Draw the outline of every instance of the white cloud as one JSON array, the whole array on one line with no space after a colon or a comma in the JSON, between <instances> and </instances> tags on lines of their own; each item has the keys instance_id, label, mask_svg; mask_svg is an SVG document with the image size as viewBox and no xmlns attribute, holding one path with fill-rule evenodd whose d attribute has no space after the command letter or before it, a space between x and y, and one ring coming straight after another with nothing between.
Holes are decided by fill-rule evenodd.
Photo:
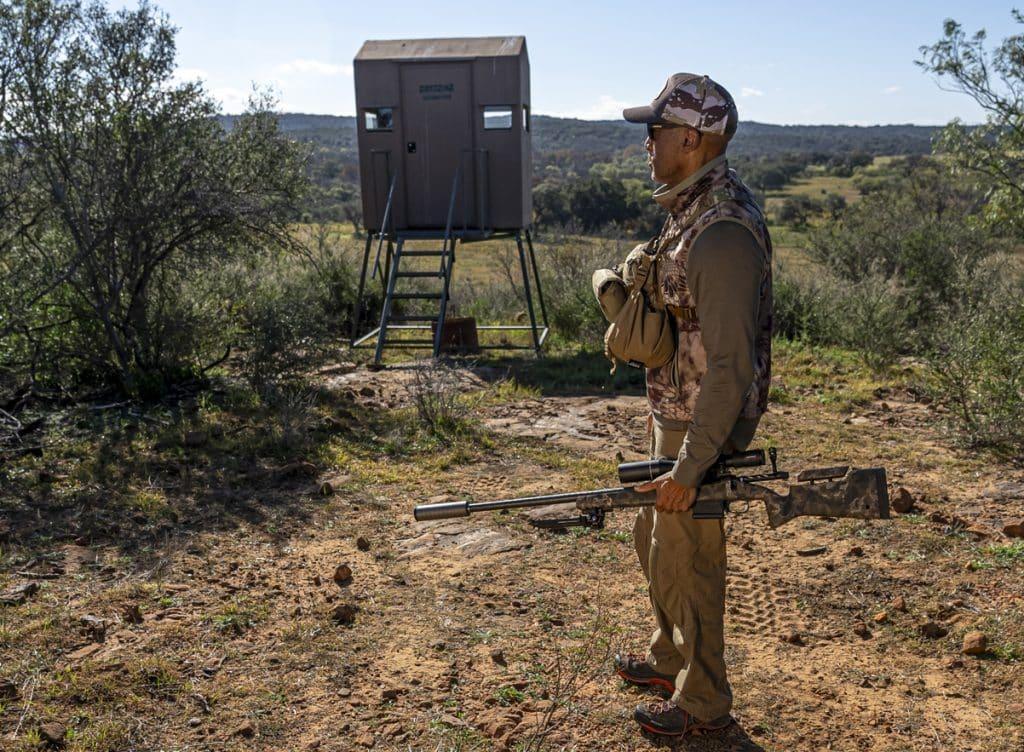
<instances>
[{"instance_id":1,"label":"white cloud","mask_svg":"<svg viewBox=\"0 0 1024 752\"><path fill-rule=\"evenodd\" d=\"M248 105L248 93L232 87L221 87L214 89L210 92L211 96L221 104L220 112L227 114L235 114L243 112Z\"/></svg>"},{"instance_id":2,"label":"white cloud","mask_svg":"<svg viewBox=\"0 0 1024 752\"><path fill-rule=\"evenodd\" d=\"M351 65L340 65L321 61L306 59L296 59L286 63L276 66L276 72L282 75L299 74L330 76L351 76L353 71Z\"/></svg>"},{"instance_id":3,"label":"white cloud","mask_svg":"<svg viewBox=\"0 0 1024 752\"><path fill-rule=\"evenodd\" d=\"M741 87L740 97L760 97L764 95L764 91L751 87Z\"/></svg>"},{"instance_id":4,"label":"white cloud","mask_svg":"<svg viewBox=\"0 0 1024 752\"><path fill-rule=\"evenodd\" d=\"M884 94L889 95L895 94L902 91L902 87L898 85L894 85L884 88L882 91Z\"/></svg>"},{"instance_id":5,"label":"white cloud","mask_svg":"<svg viewBox=\"0 0 1024 752\"><path fill-rule=\"evenodd\" d=\"M618 100L608 95L601 95L596 103L586 109L553 113L553 116L586 120L598 120L621 119L623 109L636 105Z\"/></svg>"},{"instance_id":6,"label":"white cloud","mask_svg":"<svg viewBox=\"0 0 1024 752\"><path fill-rule=\"evenodd\" d=\"M199 80L204 82L208 80L209 76L208 72L203 69L197 68L188 68L178 67L175 71L172 77L172 81L177 84L190 83Z\"/></svg>"}]
</instances>

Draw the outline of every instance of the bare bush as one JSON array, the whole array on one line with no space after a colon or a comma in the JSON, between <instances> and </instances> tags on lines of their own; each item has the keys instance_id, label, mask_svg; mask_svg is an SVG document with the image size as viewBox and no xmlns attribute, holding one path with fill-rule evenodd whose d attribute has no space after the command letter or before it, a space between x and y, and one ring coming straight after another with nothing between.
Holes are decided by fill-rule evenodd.
<instances>
[{"instance_id":1,"label":"bare bush","mask_svg":"<svg viewBox=\"0 0 1024 752\"><path fill-rule=\"evenodd\" d=\"M414 369L412 378L407 387L408 394L416 410L417 417L422 427L429 433L435 436L446 436L467 431L469 406L462 396L463 390L458 370L451 367L439 360L433 359Z\"/></svg>"}]
</instances>

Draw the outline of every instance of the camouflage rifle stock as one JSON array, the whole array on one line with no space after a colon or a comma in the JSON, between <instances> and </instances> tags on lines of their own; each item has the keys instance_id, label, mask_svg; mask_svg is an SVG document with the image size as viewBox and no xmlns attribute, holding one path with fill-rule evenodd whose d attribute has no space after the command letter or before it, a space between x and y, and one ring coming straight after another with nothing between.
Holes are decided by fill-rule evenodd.
<instances>
[{"instance_id":1,"label":"camouflage rifle stock","mask_svg":"<svg viewBox=\"0 0 1024 752\"><path fill-rule=\"evenodd\" d=\"M789 473L777 470L776 449L768 450L772 472L743 476L730 473L733 468L755 467L766 463L763 449L722 456L713 468L706 474L691 512L694 519L722 519L733 503L759 501L764 502L770 527L776 528L797 517L810 516L879 519L889 519L889 504L885 468L859 469L843 466L801 471L785 493L779 493L761 484L766 481L788 480ZM552 529L580 526L601 529L607 513L613 510L655 505L655 494L638 492L630 486L652 480L672 468L673 463L667 459L649 462L622 463L618 468L621 487L480 502L466 501L419 505L414 508L415 519L420 521L464 517L476 512L545 506L573 502L581 513L573 517L532 521L535 526Z\"/></svg>"}]
</instances>

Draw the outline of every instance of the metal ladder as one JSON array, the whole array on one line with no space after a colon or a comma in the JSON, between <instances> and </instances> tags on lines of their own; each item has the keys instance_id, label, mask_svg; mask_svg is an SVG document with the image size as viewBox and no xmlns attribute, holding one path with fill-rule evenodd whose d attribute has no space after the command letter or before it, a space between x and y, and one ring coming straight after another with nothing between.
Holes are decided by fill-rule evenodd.
<instances>
[{"instance_id":1,"label":"metal ladder","mask_svg":"<svg viewBox=\"0 0 1024 752\"><path fill-rule=\"evenodd\" d=\"M390 265L378 331L374 363L380 365L384 346L413 347L431 345L434 358L440 353L443 330L449 298L450 283L457 239L453 232L454 211L460 176L461 168L456 170L453 180L449 203L446 226L443 236L431 232L401 231L395 233L395 249ZM393 303L397 300L438 300L438 312L436 316L420 315L393 315ZM396 292L396 287L399 279L416 279L431 278L442 280L441 290L436 292ZM439 259L437 271L401 271L402 258L430 257ZM433 339L388 339L388 331L421 330L428 321L436 323ZM441 249L406 249L405 245L408 241L418 239L442 239ZM385 213L385 222L391 213L393 183ZM379 269L380 245L374 270Z\"/></svg>"}]
</instances>

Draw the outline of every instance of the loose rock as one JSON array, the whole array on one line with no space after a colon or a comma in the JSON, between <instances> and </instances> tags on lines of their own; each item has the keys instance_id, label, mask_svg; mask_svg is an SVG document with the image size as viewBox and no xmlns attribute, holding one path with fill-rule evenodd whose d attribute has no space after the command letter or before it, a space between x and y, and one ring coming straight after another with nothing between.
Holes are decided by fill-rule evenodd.
<instances>
[{"instance_id":1,"label":"loose rock","mask_svg":"<svg viewBox=\"0 0 1024 752\"><path fill-rule=\"evenodd\" d=\"M984 654L987 650L987 637L983 632L977 631L971 631L964 635L962 646L962 653L968 655L979 655Z\"/></svg>"},{"instance_id":2,"label":"loose rock","mask_svg":"<svg viewBox=\"0 0 1024 752\"><path fill-rule=\"evenodd\" d=\"M890 498L890 505L893 511L900 513L909 513L914 509L915 505L914 498L910 491L903 487L897 487L894 491Z\"/></svg>"},{"instance_id":3,"label":"loose rock","mask_svg":"<svg viewBox=\"0 0 1024 752\"><path fill-rule=\"evenodd\" d=\"M381 701L384 702L397 700L399 696L406 694L408 690L403 687L394 687L381 690Z\"/></svg>"},{"instance_id":4,"label":"loose rock","mask_svg":"<svg viewBox=\"0 0 1024 752\"><path fill-rule=\"evenodd\" d=\"M797 631L791 631L780 635L780 640L787 643L799 646L803 646L805 643L801 634Z\"/></svg>"},{"instance_id":5,"label":"loose rock","mask_svg":"<svg viewBox=\"0 0 1024 752\"><path fill-rule=\"evenodd\" d=\"M8 701L17 699L19 695L19 690L17 685L11 680L0 680L0 700L4 700Z\"/></svg>"},{"instance_id":6,"label":"loose rock","mask_svg":"<svg viewBox=\"0 0 1024 752\"><path fill-rule=\"evenodd\" d=\"M1003 533L1009 537L1020 538L1024 538L1024 519L1023 519L1006 524L1003 528Z\"/></svg>"},{"instance_id":7,"label":"loose rock","mask_svg":"<svg viewBox=\"0 0 1024 752\"><path fill-rule=\"evenodd\" d=\"M50 722L39 725L39 733L44 742L52 746L63 747L67 729L63 724L56 722Z\"/></svg>"},{"instance_id":8,"label":"loose rock","mask_svg":"<svg viewBox=\"0 0 1024 752\"><path fill-rule=\"evenodd\" d=\"M106 637L107 623L104 619L91 615L87 615L80 618L80 623L85 634L95 642L104 642Z\"/></svg>"},{"instance_id":9,"label":"loose rock","mask_svg":"<svg viewBox=\"0 0 1024 752\"><path fill-rule=\"evenodd\" d=\"M886 611L882 611L875 614L872 618L875 623L880 624L886 623L888 620L888 615Z\"/></svg>"},{"instance_id":10,"label":"loose rock","mask_svg":"<svg viewBox=\"0 0 1024 752\"><path fill-rule=\"evenodd\" d=\"M336 569L333 576L334 582L340 586L345 586L351 583L352 577L352 571L349 565L345 564L340 564Z\"/></svg>"},{"instance_id":11,"label":"loose rock","mask_svg":"<svg viewBox=\"0 0 1024 752\"><path fill-rule=\"evenodd\" d=\"M256 733L256 728L251 720L246 720L231 731L230 736L237 737L252 738Z\"/></svg>"},{"instance_id":12,"label":"loose rock","mask_svg":"<svg viewBox=\"0 0 1024 752\"><path fill-rule=\"evenodd\" d=\"M349 604L339 604L332 610L332 619L337 623L344 626L348 626L354 623L356 614L359 610L357 606Z\"/></svg>"},{"instance_id":13,"label":"loose rock","mask_svg":"<svg viewBox=\"0 0 1024 752\"><path fill-rule=\"evenodd\" d=\"M501 666L507 666L506 658L503 652L500 648L494 648L490 653L491 660L495 663Z\"/></svg>"},{"instance_id":14,"label":"loose rock","mask_svg":"<svg viewBox=\"0 0 1024 752\"><path fill-rule=\"evenodd\" d=\"M848 556L857 557L862 557L864 554L864 549L860 546L854 546L848 551Z\"/></svg>"},{"instance_id":15,"label":"loose rock","mask_svg":"<svg viewBox=\"0 0 1024 752\"><path fill-rule=\"evenodd\" d=\"M137 604L131 604L125 608L122 617L125 622L131 624L140 624L144 621L140 606Z\"/></svg>"},{"instance_id":16,"label":"loose rock","mask_svg":"<svg viewBox=\"0 0 1024 752\"><path fill-rule=\"evenodd\" d=\"M856 622L853 628L853 633L865 640L872 637L872 633L864 622Z\"/></svg>"},{"instance_id":17,"label":"loose rock","mask_svg":"<svg viewBox=\"0 0 1024 752\"><path fill-rule=\"evenodd\" d=\"M806 557L815 556L825 553L827 550L827 546L817 546L803 549L799 549L796 553L800 556Z\"/></svg>"},{"instance_id":18,"label":"loose rock","mask_svg":"<svg viewBox=\"0 0 1024 752\"><path fill-rule=\"evenodd\" d=\"M363 536L359 536L356 540L356 545L359 551L367 551L371 548L371 544L369 540Z\"/></svg>"},{"instance_id":19,"label":"loose rock","mask_svg":"<svg viewBox=\"0 0 1024 752\"><path fill-rule=\"evenodd\" d=\"M897 611L906 613L907 607L905 599L903 596L898 596L892 600L892 608Z\"/></svg>"},{"instance_id":20,"label":"loose rock","mask_svg":"<svg viewBox=\"0 0 1024 752\"><path fill-rule=\"evenodd\" d=\"M919 634L928 639L938 639L948 635L948 629L933 621L927 621L918 626L918 630Z\"/></svg>"},{"instance_id":21,"label":"loose rock","mask_svg":"<svg viewBox=\"0 0 1024 752\"><path fill-rule=\"evenodd\" d=\"M39 585L34 582L25 582L0 593L0 605L11 606L20 605L24 603L39 590Z\"/></svg>"}]
</instances>

